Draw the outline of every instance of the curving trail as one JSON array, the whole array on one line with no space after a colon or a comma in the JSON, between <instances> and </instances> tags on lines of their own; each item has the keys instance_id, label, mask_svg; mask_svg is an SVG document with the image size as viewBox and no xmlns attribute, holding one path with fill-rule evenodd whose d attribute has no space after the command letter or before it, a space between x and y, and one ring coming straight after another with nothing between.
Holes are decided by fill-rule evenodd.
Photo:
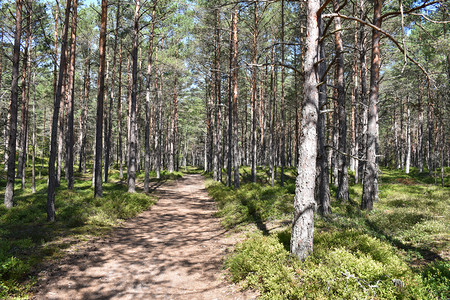
<instances>
[{"instance_id":1,"label":"curving trail","mask_svg":"<svg viewBox=\"0 0 450 300\"><path fill-rule=\"evenodd\" d=\"M198 175L186 175L182 180L166 183L159 187L157 193L159 200L151 209L128 221L105 238L91 243L67 259L55 270L43 278L38 285L39 292L33 299L214 299L253 299L257 296L251 292L240 292L236 286L226 283L223 279L222 263L227 250L236 240L227 234L213 215L215 211L214 201L209 198L204 186L203 176Z\"/></svg>"}]
</instances>

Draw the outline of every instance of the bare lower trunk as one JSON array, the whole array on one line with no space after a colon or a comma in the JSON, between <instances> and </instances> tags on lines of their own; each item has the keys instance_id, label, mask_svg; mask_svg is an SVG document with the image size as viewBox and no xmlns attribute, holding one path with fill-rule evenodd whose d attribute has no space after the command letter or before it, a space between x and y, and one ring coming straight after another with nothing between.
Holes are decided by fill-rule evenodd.
<instances>
[{"instance_id":1,"label":"bare lower trunk","mask_svg":"<svg viewBox=\"0 0 450 300\"><path fill-rule=\"evenodd\" d=\"M317 134L318 143L316 185L316 202L318 206L319 214L326 215L331 213L329 178L329 172L326 148L325 146L326 142L325 113L318 113ZM327 99L327 89L326 80L327 82L326 74L325 47L323 43L320 43L320 57L319 74L321 81L319 89L319 111L324 109L326 107ZM322 19L318 18L319 24L320 36L322 36L323 26Z\"/></svg>"},{"instance_id":2,"label":"bare lower trunk","mask_svg":"<svg viewBox=\"0 0 450 300\"><path fill-rule=\"evenodd\" d=\"M16 0L16 22L13 53L12 66L11 99L9 113L10 111L9 129L8 150L7 173L7 177L4 202L5 208L12 208L13 204L14 190L15 162L16 152L16 136L17 130L18 90L20 55L20 45L22 26L21 27L22 17L22 0Z\"/></svg>"},{"instance_id":3,"label":"bare lower trunk","mask_svg":"<svg viewBox=\"0 0 450 300\"><path fill-rule=\"evenodd\" d=\"M424 163L423 142L423 120L424 116L423 111L423 86L421 81L421 77L419 76L419 82L418 109L418 142L417 140L418 146L418 165L419 173L423 172Z\"/></svg>"},{"instance_id":4,"label":"bare lower trunk","mask_svg":"<svg viewBox=\"0 0 450 300\"><path fill-rule=\"evenodd\" d=\"M296 181L296 188L294 202L294 214L292 234L290 245L290 252L302 261L313 251L314 211L315 206L314 197L316 169L317 147L317 127L319 98L318 87L319 82L316 65L319 57L318 49L319 29L317 18L317 13L320 6L320 0L309 0L307 6L307 27L306 48L304 68L305 73L304 90L304 104L302 115L301 138L299 156L298 175Z\"/></svg>"},{"instance_id":5,"label":"bare lower trunk","mask_svg":"<svg viewBox=\"0 0 450 300\"><path fill-rule=\"evenodd\" d=\"M407 146L406 152L405 174L409 174L410 170L411 158L411 126L410 111L409 104L406 105L408 105L407 110L407 129L406 136L407 134L406 148Z\"/></svg>"},{"instance_id":6,"label":"bare lower trunk","mask_svg":"<svg viewBox=\"0 0 450 300\"><path fill-rule=\"evenodd\" d=\"M373 209L373 202L378 199L378 187L377 183L378 179L378 167L376 153L378 135L377 128L377 106L379 91L380 56L380 32L376 30L372 30L372 61L370 81L370 93L368 111L367 139L366 154L367 159L363 187L363 192L361 206L362 209L371 210ZM379 28L381 28L381 18L382 0L375 0L374 5L374 17L373 24Z\"/></svg>"},{"instance_id":7,"label":"bare lower trunk","mask_svg":"<svg viewBox=\"0 0 450 300\"><path fill-rule=\"evenodd\" d=\"M33 77L33 104L32 111L33 109L33 114L32 141L32 193L36 193L35 174L35 167L36 147L36 97L35 80L35 76L36 74L34 72Z\"/></svg>"},{"instance_id":8,"label":"bare lower trunk","mask_svg":"<svg viewBox=\"0 0 450 300\"><path fill-rule=\"evenodd\" d=\"M130 113L129 111L130 119L130 138L128 142L129 147L128 168L128 193L134 193L135 191L136 161L137 135L136 112L136 108L138 88L137 76L138 74L138 57L139 35L139 22L140 4L140 0L136 0L134 16L133 46L131 55L132 57L132 85L131 94Z\"/></svg>"},{"instance_id":9,"label":"bare lower trunk","mask_svg":"<svg viewBox=\"0 0 450 300\"><path fill-rule=\"evenodd\" d=\"M68 180L68 189L74 189L74 176L73 172L74 156L74 116L75 94L75 75L76 39L77 17L77 10L78 0L73 0L72 24L71 41L70 59L69 66L68 99L68 118L66 138L67 166L67 172L66 176Z\"/></svg>"},{"instance_id":10,"label":"bare lower trunk","mask_svg":"<svg viewBox=\"0 0 450 300\"><path fill-rule=\"evenodd\" d=\"M337 67L337 80L338 108L339 130L339 141L338 146L339 152L337 153L338 177L338 184L337 199L344 201L348 201L348 177L346 153L347 151L347 122L345 100L345 88L343 43L342 39L341 22L340 17L334 19L336 32L335 37L336 45L335 43ZM336 11L339 9L339 0L334 0L333 4Z\"/></svg>"},{"instance_id":11,"label":"bare lower trunk","mask_svg":"<svg viewBox=\"0 0 450 300\"><path fill-rule=\"evenodd\" d=\"M60 105L63 97L62 90L67 59L66 54L67 45L68 29L71 5L71 1L67 1L66 5L65 18L64 24L61 44L60 67L54 102L54 108L52 120L50 151L48 172L49 180L47 200L47 221L54 222L56 218L55 207L55 189L57 185L57 180L55 176L55 164L57 152L57 140L58 122L60 111Z\"/></svg>"},{"instance_id":12,"label":"bare lower trunk","mask_svg":"<svg viewBox=\"0 0 450 300\"><path fill-rule=\"evenodd\" d=\"M103 145L102 141L103 125L103 107L105 96L105 76L106 54L107 9L108 1L106 0L102 0L101 7L101 25L100 29L99 52L98 90L97 97L97 106L96 129L95 157L94 188L94 197L103 197L102 174L102 163Z\"/></svg>"}]
</instances>

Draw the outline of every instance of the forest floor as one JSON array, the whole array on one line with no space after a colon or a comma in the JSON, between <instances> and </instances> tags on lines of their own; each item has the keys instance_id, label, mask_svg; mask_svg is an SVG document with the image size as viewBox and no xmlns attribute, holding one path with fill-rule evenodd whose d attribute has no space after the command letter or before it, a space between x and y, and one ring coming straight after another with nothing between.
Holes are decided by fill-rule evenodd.
<instances>
[{"instance_id":1,"label":"forest floor","mask_svg":"<svg viewBox=\"0 0 450 300\"><path fill-rule=\"evenodd\" d=\"M185 175L183 179L166 182L157 188L158 202L151 209L129 220L110 234L95 241L91 241L70 251L69 255L50 266L39 274L34 299L220 299L254 299L257 295L250 291L240 291L239 287L227 282L223 268L224 257L238 240L238 236L225 230L214 215L217 209L214 201L209 197L204 185L204 178L200 175Z\"/></svg>"}]
</instances>

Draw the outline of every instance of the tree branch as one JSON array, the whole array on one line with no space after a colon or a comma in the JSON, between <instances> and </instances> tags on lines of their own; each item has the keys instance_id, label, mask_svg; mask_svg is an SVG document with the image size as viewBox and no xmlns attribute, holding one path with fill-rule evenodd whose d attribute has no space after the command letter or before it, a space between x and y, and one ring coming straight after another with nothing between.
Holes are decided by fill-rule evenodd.
<instances>
[{"instance_id":1,"label":"tree branch","mask_svg":"<svg viewBox=\"0 0 450 300\"><path fill-rule=\"evenodd\" d=\"M330 18L339 17L344 19L356 21L360 23L370 27L373 29L378 31L390 39L405 56L421 70L427 78L427 81L430 82L430 78L427 71L425 70L423 66L411 57L402 47L399 43L392 35L380 28L372 24L355 17L348 16L337 13L331 13L333 14L328 14L321 16L324 18Z\"/></svg>"}]
</instances>

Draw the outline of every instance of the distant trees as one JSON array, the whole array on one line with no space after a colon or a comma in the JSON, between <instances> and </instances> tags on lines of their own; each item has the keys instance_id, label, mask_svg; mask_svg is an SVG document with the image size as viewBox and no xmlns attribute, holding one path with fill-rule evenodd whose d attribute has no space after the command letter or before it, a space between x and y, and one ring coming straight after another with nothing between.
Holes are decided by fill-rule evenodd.
<instances>
[{"instance_id":1,"label":"distant trees","mask_svg":"<svg viewBox=\"0 0 450 300\"><path fill-rule=\"evenodd\" d=\"M102 2L101 6L70 0L61 8L59 2L29 1L3 1L0 5L0 99L3 160L7 171L5 206L12 207L13 201L15 166L17 161L17 176L25 189L30 153L41 166L38 173L48 176L48 220L55 221L55 196L58 186L72 188L77 177L92 171L95 196L102 197L103 181L121 180L126 176L129 191L134 193L140 173L144 172L144 191L149 192L152 171L160 179L166 171L175 172L181 164L203 167L218 181L225 181L230 187L239 188L243 179L255 182L260 178L273 185L284 184L289 173L298 175L295 220L292 251L302 259L311 251L312 211L317 209L321 214L330 213L330 183L337 188L336 198L345 201L349 198L349 183L363 183L361 208L370 210L377 199L379 165L402 168L407 172L427 172L443 182L443 167L449 163L448 91L450 74L448 46L448 13L444 4L435 1L390 3L358 1L311 1L307 3L292 1L170 1L166 0ZM107 18L116 24L107 31ZM48 162L48 175L41 167ZM300 238L307 237L304 244L298 244Z\"/></svg>"}]
</instances>

